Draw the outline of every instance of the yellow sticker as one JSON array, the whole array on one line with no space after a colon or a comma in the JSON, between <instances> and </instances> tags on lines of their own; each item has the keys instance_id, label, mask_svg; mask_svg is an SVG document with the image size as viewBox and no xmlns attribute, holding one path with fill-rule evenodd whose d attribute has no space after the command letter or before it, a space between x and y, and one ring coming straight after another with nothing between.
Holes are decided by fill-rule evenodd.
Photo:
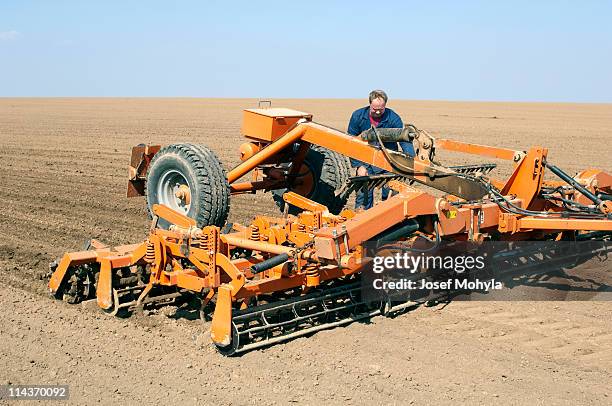
<instances>
[{"instance_id":1,"label":"yellow sticker","mask_svg":"<svg viewBox=\"0 0 612 406\"><path fill-rule=\"evenodd\" d=\"M450 219L453 219L457 217L457 213L459 213L455 210L453 211L451 210L446 212L446 217Z\"/></svg>"}]
</instances>

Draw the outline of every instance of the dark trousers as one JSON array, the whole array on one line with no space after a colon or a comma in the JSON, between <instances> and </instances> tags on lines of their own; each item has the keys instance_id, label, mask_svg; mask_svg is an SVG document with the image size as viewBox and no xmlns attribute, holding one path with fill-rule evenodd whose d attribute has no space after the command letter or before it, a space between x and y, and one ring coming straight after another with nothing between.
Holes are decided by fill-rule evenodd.
<instances>
[{"instance_id":1,"label":"dark trousers","mask_svg":"<svg viewBox=\"0 0 612 406\"><path fill-rule=\"evenodd\" d=\"M356 195L355 204L356 209L362 208L366 209L373 207L374 201L374 189L362 190L357 191ZM376 175L390 173L381 169L370 166L366 169L368 169L368 175ZM386 200L391 192L394 195L398 193L391 190L391 189L385 186L386 187L382 187L382 201Z\"/></svg>"}]
</instances>

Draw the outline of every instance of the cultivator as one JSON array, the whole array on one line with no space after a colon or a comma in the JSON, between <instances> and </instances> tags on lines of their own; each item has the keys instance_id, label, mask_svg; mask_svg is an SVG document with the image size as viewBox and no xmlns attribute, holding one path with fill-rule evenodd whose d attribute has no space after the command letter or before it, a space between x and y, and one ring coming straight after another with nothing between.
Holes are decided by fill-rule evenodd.
<instances>
[{"instance_id":1,"label":"cultivator","mask_svg":"<svg viewBox=\"0 0 612 406\"><path fill-rule=\"evenodd\" d=\"M364 299L359 276L372 259L362 244L367 241L417 241L558 240L590 235L607 240L612 232L612 176L600 170L587 170L573 178L547 162L547 149L540 147L519 151L434 138L413 126L382 131L372 129L356 138L312 121L311 115L286 109L254 109L245 111L242 131L249 141L240 147L242 163L226 173L213 152L200 145L140 146L133 148L128 195L145 195L153 218L149 238L139 244L111 248L95 242L85 251L67 253L53 265L49 288L54 295L72 303L95 298L100 308L113 314L150 304L171 301L188 294L200 297L202 319L211 319L211 340L224 355L237 353L394 310L383 300ZM256 216L248 226L226 223L230 194L253 193L260 190L271 191L283 213L281 217ZM513 161L515 169L505 182L488 177L495 165L442 166L436 161L435 150L442 149ZM363 212L343 208L350 192L384 185L392 189L396 195ZM347 156L386 170L388 174L350 178ZM370 141L412 141L416 154L415 158L374 145ZM445 193L442 197L420 190L417 185L426 185ZM556 182L543 181L546 167L561 179Z\"/></svg>"}]
</instances>

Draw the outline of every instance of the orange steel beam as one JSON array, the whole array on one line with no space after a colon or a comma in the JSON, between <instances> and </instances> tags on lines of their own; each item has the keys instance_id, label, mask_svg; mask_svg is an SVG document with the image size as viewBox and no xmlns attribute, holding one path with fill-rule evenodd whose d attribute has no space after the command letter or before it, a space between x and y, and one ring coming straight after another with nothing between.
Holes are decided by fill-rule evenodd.
<instances>
[{"instance_id":1,"label":"orange steel beam","mask_svg":"<svg viewBox=\"0 0 612 406\"><path fill-rule=\"evenodd\" d=\"M259 152L233 169L228 174L228 180L230 184L257 166L265 162L276 154L299 140L326 148L351 158L362 161L392 173L398 173L392 166L381 149L359 138L325 126L317 123L301 121L294 128ZM427 174L434 170L431 163L415 159L413 164L416 180L426 184L430 178ZM443 171L453 174L452 170L436 166L435 171Z\"/></svg>"},{"instance_id":2,"label":"orange steel beam","mask_svg":"<svg viewBox=\"0 0 612 406\"><path fill-rule=\"evenodd\" d=\"M385 156L382 150L357 137L346 134L334 129L316 123L308 122L300 125L306 129L302 139L307 142L327 148L349 157L372 165L392 173L396 173L401 174L393 168ZM430 162L421 160L415 157L414 162L415 179L426 184L430 178L428 175L433 168ZM441 167L436 167L435 171L443 171L452 175L452 170Z\"/></svg>"},{"instance_id":3,"label":"orange steel beam","mask_svg":"<svg viewBox=\"0 0 612 406\"><path fill-rule=\"evenodd\" d=\"M240 299L247 298L259 294L275 292L306 285L306 274L295 274L291 276L279 278L265 278L249 281L235 294L234 299ZM320 280L323 281L334 279L344 276L353 274L360 271L367 263L363 262L358 264L354 263L349 266L340 268L335 266L330 266L320 269Z\"/></svg>"},{"instance_id":4,"label":"orange steel beam","mask_svg":"<svg viewBox=\"0 0 612 406\"><path fill-rule=\"evenodd\" d=\"M296 250L294 248L273 244L257 241L250 240L245 238L234 235L228 234L220 235L220 239L229 245L237 247L245 248L269 253L276 254L281 254L286 253L288 254Z\"/></svg>"},{"instance_id":5,"label":"orange steel beam","mask_svg":"<svg viewBox=\"0 0 612 406\"><path fill-rule=\"evenodd\" d=\"M472 227L476 226L481 229L499 226L499 216L501 211L499 207L495 202L473 205L451 206L447 204L443 207L436 203L441 236L447 236L465 233L469 233ZM519 199L511 199L510 202L519 207L523 207L523 202ZM477 221L475 225L473 220L477 214Z\"/></svg>"},{"instance_id":6,"label":"orange steel beam","mask_svg":"<svg viewBox=\"0 0 612 406\"><path fill-rule=\"evenodd\" d=\"M446 139L435 139L435 145L438 150L438 148L450 151L460 152L477 155L485 156L507 160L515 160L517 153L521 154L521 151L517 151L505 148L494 147L476 144L467 143Z\"/></svg>"},{"instance_id":7,"label":"orange steel beam","mask_svg":"<svg viewBox=\"0 0 612 406\"><path fill-rule=\"evenodd\" d=\"M195 220L180 213L164 205L154 204L152 209L153 213L158 216L177 226L185 228L196 227L196 222Z\"/></svg>"},{"instance_id":8,"label":"orange steel beam","mask_svg":"<svg viewBox=\"0 0 612 406\"><path fill-rule=\"evenodd\" d=\"M283 196L284 201L287 203L308 211L315 212L327 212L328 208L321 204L315 202L296 193L292 192L286 192Z\"/></svg>"},{"instance_id":9,"label":"orange steel beam","mask_svg":"<svg viewBox=\"0 0 612 406\"><path fill-rule=\"evenodd\" d=\"M415 217L419 215L436 213L434 197L422 192L410 192L397 195L385 201L379 203L372 208L357 214L352 218L338 226L321 228L315 235L315 247L318 258L333 259L338 259L342 254L355 247L408 218ZM345 232L348 248L344 243ZM338 248L343 252L337 252Z\"/></svg>"},{"instance_id":10,"label":"orange steel beam","mask_svg":"<svg viewBox=\"0 0 612 406\"><path fill-rule=\"evenodd\" d=\"M310 122L302 122L284 135L248 159L229 171L228 176L228 182L231 184L244 175L279 152L301 139L312 144L318 145L355 159L363 161L385 170L393 172L393 169L388 162L381 150L356 137L348 135L337 130L326 127L322 125Z\"/></svg>"},{"instance_id":11,"label":"orange steel beam","mask_svg":"<svg viewBox=\"0 0 612 406\"><path fill-rule=\"evenodd\" d=\"M230 184L230 191L232 194L245 193L258 190L266 189L270 189L283 188L285 183L284 181L265 179L267 180L247 182L236 183Z\"/></svg>"},{"instance_id":12,"label":"orange steel beam","mask_svg":"<svg viewBox=\"0 0 612 406\"><path fill-rule=\"evenodd\" d=\"M297 126L275 141L254 155L231 170L228 174L228 183L232 183L247 173L266 160L272 157L301 138L305 131L305 126L298 124Z\"/></svg>"},{"instance_id":13,"label":"orange steel beam","mask_svg":"<svg viewBox=\"0 0 612 406\"><path fill-rule=\"evenodd\" d=\"M382 151L357 137L348 135L339 131L316 123L309 122L300 125L305 131L302 139L312 144L318 145L355 159L368 163L372 165L390 172L395 172L385 157Z\"/></svg>"},{"instance_id":14,"label":"orange steel beam","mask_svg":"<svg viewBox=\"0 0 612 406\"><path fill-rule=\"evenodd\" d=\"M517 220L517 225L520 230L521 231L533 229L556 230L573 230L596 231L612 231L612 220L598 219L571 219L549 218L525 217Z\"/></svg>"}]
</instances>

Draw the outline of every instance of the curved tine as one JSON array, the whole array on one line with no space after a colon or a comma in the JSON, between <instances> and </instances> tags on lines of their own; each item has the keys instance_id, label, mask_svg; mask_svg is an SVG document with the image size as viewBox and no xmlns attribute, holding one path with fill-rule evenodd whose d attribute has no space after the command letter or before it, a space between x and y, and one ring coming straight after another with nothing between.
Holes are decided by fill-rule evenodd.
<instances>
[{"instance_id":1,"label":"curved tine","mask_svg":"<svg viewBox=\"0 0 612 406\"><path fill-rule=\"evenodd\" d=\"M262 311L261 314L261 318L265 326L269 326L270 324L267 319L265 315L265 311Z\"/></svg>"},{"instance_id":2,"label":"curved tine","mask_svg":"<svg viewBox=\"0 0 612 406\"><path fill-rule=\"evenodd\" d=\"M300 317L298 313L297 312L295 305L295 302L292 306L292 312L296 318L299 318Z\"/></svg>"},{"instance_id":3,"label":"curved tine","mask_svg":"<svg viewBox=\"0 0 612 406\"><path fill-rule=\"evenodd\" d=\"M119 299L118 294L116 289L113 289L113 296L114 308L113 312L109 313L112 316L116 316L118 313L120 309L119 306Z\"/></svg>"},{"instance_id":4,"label":"curved tine","mask_svg":"<svg viewBox=\"0 0 612 406\"><path fill-rule=\"evenodd\" d=\"M359 301L355 299L355 290L351 290L349 293L349 296L352 302L358 304L366 303L363 300Z\"/></svg>"}]
</instances>

